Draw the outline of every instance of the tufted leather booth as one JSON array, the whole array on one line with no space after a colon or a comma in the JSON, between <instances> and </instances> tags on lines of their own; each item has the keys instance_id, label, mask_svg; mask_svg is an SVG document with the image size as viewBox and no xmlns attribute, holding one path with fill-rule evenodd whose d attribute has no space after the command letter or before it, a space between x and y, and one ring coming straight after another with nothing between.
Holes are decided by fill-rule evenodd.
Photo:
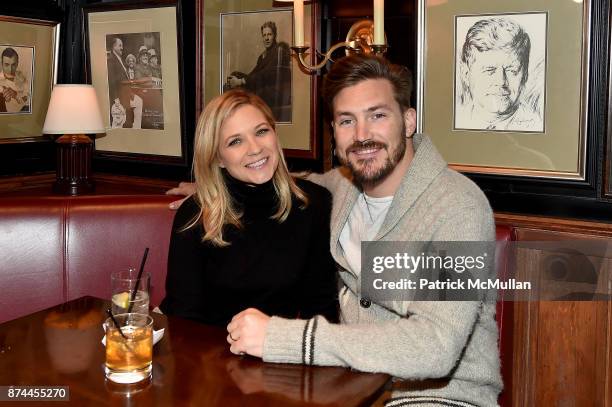
<instances>
[{"instance_id":1,"label":"tufted leather booth","mask_svg":"<svg viewBox=\"0 0 612 407\"><path fill-rule=\"evenodd\" d=\"M60 197L38 198L10 198L0 199L0 323L70 300L86 295L110 299L110 272L139 266L146 246L150 248L145 270L151 273L151 305L158 305L165 293L164 288L170 234L174 212L168 209L168 203L172 201L172 196L91 196L68 198Z\"/></svg>"},{"instance_id":2,"label":"tufted leather booth","mask_svg":"<svg viewBox=\"0 0 612 407\"><path fill-rule=\"evenodd\" d=\"M165 196L104 196L29 198L0 198L0 323L85 295L110 298L110 272L139 266L145 247L151 248L145 270L151 273L151 305L158 305L165 295L164 287L170 234L174 212L168 209L168 203L176 198ZM497 310L502 367L505 389L499 400L501 406L511 406L512 368L512 303L498 301ZM509 226L497 225L497 238L500 244L512 240L512 230ZM506 265L505 250L498 253L498 273L503 279Z\"/></svg>"}]
</instances>

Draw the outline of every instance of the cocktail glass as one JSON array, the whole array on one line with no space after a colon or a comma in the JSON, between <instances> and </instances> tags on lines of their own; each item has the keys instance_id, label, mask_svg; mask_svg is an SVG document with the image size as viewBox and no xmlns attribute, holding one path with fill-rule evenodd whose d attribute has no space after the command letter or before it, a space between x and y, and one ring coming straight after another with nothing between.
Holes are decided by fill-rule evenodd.
<instances>
[{"instance_id":1,"label":"cocktail glass","mask_svg":"<svg viewBox=\"0 0 612 407\"><path fill-rule=\"evenodd\" d=\"M106 378L117 383L135 383L150 378L152 369L153 327L153 320L149 315L133 313L126 313L114 315L117 326L110 317L105 321L106 339L106 357L105 370Z\"/></svg>"}]
</instances>

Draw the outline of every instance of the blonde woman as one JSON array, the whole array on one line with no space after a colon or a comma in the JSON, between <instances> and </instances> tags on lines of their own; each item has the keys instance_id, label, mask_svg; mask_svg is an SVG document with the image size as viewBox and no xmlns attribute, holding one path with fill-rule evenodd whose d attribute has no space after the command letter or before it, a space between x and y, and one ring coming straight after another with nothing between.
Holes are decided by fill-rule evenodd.
<instances>
[{"instance_id":1,"label":"blonde woman","mask_svg":"<svg viewBox=\"0 0 612 407\"><path fill-rule=\"evenodd\" d=\"M331 197L328 191L306 180L291 178L275 130L275 122L270 108L256 95L240 90L232 90L212 100L205 109L198 122L194 148L194 171L196 191L179 209L175 217L170 247L166 285L166 296L161 305L162 312L210 324L226 326L234 314L253 306L271 315L307 318L320 313L332 321L337 319L337 292L335 266L329 250L329 232Z\"/></svg>"}]
</instances>

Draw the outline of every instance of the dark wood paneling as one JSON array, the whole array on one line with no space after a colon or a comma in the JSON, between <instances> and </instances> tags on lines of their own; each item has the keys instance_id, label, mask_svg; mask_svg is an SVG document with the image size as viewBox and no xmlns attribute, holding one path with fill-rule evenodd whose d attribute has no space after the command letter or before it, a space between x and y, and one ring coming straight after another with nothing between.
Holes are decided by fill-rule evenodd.
<instances>
[{"instance_id":1,"label":"dark wood paneling","mask_svg":"<svg viewBox=\"0 0 612 407\"><path fill-rule=\"evenodd\" d=\"M612 238L612 223L593 222L564 218L558 218L522 215L506 213L495 213L495 222L498 224L504 224L516 228L515 233L516 240L553 240L555 237L559 238L572 239L566 234L572 234L592 236L596 236ZM537 239L533 239L535 232L540 233Z\"/></svg>"},{"instance_id":2,"label":"dark wood paneling","mask_svg":"<svg viewBox=\"0 0 612 407\"><path fill-rule=\"evenodd\" d=\"M175 181L159 179L111 174L97 173L92 177L95 183L95 189L92 193L98 195L151 195L164 194L166 190L178 186ZM53 196L52 185L55 180L55 173L44 173L39 175L15 177L0 177L0 198L6 197L27 196Z\"/></svg>"},{"instance_id":3,"label":"dark wood paneling","mask_svg":"<svg viewBox=\"0 0 612 407\"><path fill-rule=\"evenodd\" d=\"M513 342L514 346L512 399L514 407L559 406L610 406L612 402L612 301L531 301L513 303L514 313ZM612 224L557 218L548 218L500 213L495 215L496 223L513 226L515 241L573 241L587 239L612 244ZM517 258L517 278L526 273L533 277L542 263L543 251L525 248ZM599 257L597 272L605 277L612 269L612 259Z\"/></svg>"},{"instance_id":4,"label":"dark wood paneling","mask_svg":"<svg viewBox=\"0 0 612 407\"><path fill-rule=\"evenodd\" d=\"M611 321L610 302L526 302L516 303L515 342L514 398L516 407L539 406L605 406L610 402L605 385L610 381L610 372L605 363L610 357L609 341L610 337L607 327Z\"/></svg>"}]
</instances>

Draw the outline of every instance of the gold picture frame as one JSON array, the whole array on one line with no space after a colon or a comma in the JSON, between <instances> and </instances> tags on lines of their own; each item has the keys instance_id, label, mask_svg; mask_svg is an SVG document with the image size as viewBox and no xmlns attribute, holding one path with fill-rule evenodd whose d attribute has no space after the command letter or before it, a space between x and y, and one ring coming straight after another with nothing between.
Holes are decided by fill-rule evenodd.
<instances>
[{"instance_id":1,"label":"gold picture frame","mask_svg":"<svg viewBox=\"0 0 612 407\"><path fill-rule=\"evenodd\" d=\"M198 5L199 15L198 74L197 115L210 100L223 92L228 66L232 66L229 72L237 70L247 74L255 67L258 56L263 54L264 47L259 30L262 21L272 21L282 18L282 26L278 28L278 34L282 33L282 42L292 45L292 9L285 7L275 7L275 2L268 0L253 0L237 3L218 0L206 1L199 0ZM301 67L291 51L291 113L288 119L277 122L277 131L286 157L294 157L315 159L318 155L316 118L317 112L317 77ZM316 31L316 4L305 5L304 17L305 37L307 45L317 46ZM237 38L228 39L226 27L230 24L239 24L241 28L232 30ZM237 60L246 61L238 65Z\"/></svg>"},{"instance_id":2,"label":"gold picture frame","mask_svg":"<svg viewBox=\"0 0 612 407\"><path fill-rule=\"evenodd\" d=\"M463 172L579 181L585 180L587 145L587 110L589 71L591 1L577 2L560 2L512 0L485 3L475 0L456 2L443 2L431 0L419 0L419 21L417 67L417 131L427 133L452 167ZM467 63L463 46L468 46L467 31L509 19L531 38L527 53L531 58L529 67L521 68L525 74L513 91L511 85L505 85L503 94L509 107L497 107L497 119L505 120L520 110L527 99L525 90L533 77L538 78L542 91L540 102L540 124L528 126L499 125L491 120L478 122L483 124L457 126L457 107L460 99L457 94L461 87L458 81L468 76L462 70Z\"/></svg>"},{"instance_id":3,"label":"gold picture frame","mask_svg":"<svg viewBox=\"0 0 612 407\"><path fill-rule=\"evenodd\" d=\"M60 27L60 22L0 15L0 53L10 48L17 52L16 79L20 80L19 87L23 97L23 101L18 108L2 108L5 112L0 113L0 144L29 142L48 141L43 135L42 131L53 85L57 82L57 74ZM3 73L0 78L0 82L5 81Z\"/></svg>"}]
</instances>

